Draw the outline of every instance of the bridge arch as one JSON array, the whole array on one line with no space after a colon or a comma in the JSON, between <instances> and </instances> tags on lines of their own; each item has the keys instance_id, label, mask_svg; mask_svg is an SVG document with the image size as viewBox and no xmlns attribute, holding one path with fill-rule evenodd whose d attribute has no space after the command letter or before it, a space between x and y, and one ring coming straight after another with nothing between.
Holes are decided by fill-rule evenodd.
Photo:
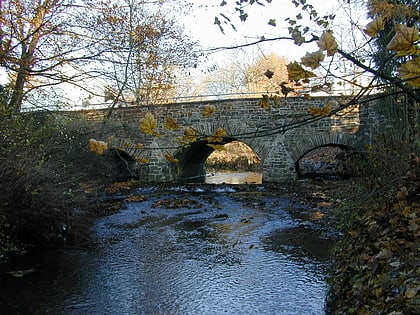
<instances>
[{"instance_id":1,"label":"bridge arch","mask_svg":"<svg viewBox=\"0 0 420 315\"><path fill-rule=\"evenodd\" d=\"M215 149L209 146L207 141L204 140L193 143L176 154L174 156L178 159L177 172L178 177L181 181L198 182L204 182L206 174L205 164L208 158ZM261 153L264 153L264 146L259 145L255 142L251 143L233 138L225 138L221 144L227 144L236 141L244 143L261 159Z\"/></svg>"},{"instance_id":2,"label":"bridge arch","mask_svg":"<svg viewBox=\"0 0 420 315\"><path fill-rule=\"evenodd\" d=\"M353 135L345 134L318 134L304 140L299 143L291 153L294 161L294 167L296 171L297 176L301 176L302 170L300 165L300 161L306 156L317 149L330 147L343 149L341 150L346 151L355 151L359 149L360 143L358 138Z\"/></svg>"},{"instance_id":3,"label":"bridge arch","mask_svg":"<svg viewBox=\"0 0 420 315\"><path fill-rule=\"evenodd\" d=\"M290 153L290 154L295 163L300 159L306 154L314 149L319 147L330 146L339 146L345 148L350 148L354 150L358 150L360 146L360 139L356 135L350 134L334 133L321 133L319 134L314 134L313 136L305 138L296 143Z\"/></svg>"}]
</instances>

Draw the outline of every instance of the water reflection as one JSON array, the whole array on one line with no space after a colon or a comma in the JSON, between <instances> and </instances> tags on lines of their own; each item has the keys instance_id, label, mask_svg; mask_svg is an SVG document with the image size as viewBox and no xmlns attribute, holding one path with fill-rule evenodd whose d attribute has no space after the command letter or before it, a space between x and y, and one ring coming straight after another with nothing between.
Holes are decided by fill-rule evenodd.
<instances>
[{"instance_id":1,"label":"water reflection","mask_svg":"<svg viewBox=\"0 0 420 315\"><path fill-rule=\"evenodd\" d=\"M128 203L126 209L97 221L91 230L96 244L93 248L73 249L50 257L47 264L42 259L36 262L38 272L20 279L9 277L1 279L2 311L19 314L146 314L323 314L327 287L325 277L328 264L324 256L308 255L292 242L287 243L287 237L281 236L279 231L294 231L296 239L301 239L306 231L297 228L301 222L291 217L285 209L291 206L291 202L276 196L265 196L260 192L254 192L255 203L238 199L233 189L205 191L188 190L184 188L152 193L145 202ZM168 207L179 200L184 205L179 208ZM283 251L284 246L294 247L295 251ZM168 200L173 203L162 202Z\"/></svg>"},{"instance_id":2,"label":"water reflection","mask_svg":"<svg viewBox=\"0 0 420 315\"><path fill-rule=\"evenodd\" d=\"M210 184L224 184L222 183L229 184L262 184L262 173L258 172L245 172L225 171L221 171L216 173L210 173L206 175L205 183Z\"/></svg>"}]
</instances>

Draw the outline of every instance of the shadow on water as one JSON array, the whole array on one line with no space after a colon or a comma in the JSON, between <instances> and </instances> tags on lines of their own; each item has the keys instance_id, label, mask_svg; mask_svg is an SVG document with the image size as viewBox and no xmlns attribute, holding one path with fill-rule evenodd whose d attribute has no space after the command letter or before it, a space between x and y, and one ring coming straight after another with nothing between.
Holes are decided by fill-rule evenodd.
<instances>
[{"instance_id":1,"label":"shadow on water","mask_svg":"<svg viewBox=\"0 0 420 315\"><path fill-rule=\"evenodd\" d=\"M0 287L2 311L14 314L247 314L325 314L324 303L327 287L325 279L328 271L329 251L333 241L327 237L328 233L290 214L289 209L294 207L293 201L265 192L264 186L255 186L254 190L240 191L234 186L202 185L147 189L147 199L142 202L128 202L126 208L112 215L98 219L92 227L93 246L83 248L69 248L60 253L38 253L21 261L17 260L2 270ZM136 193L145 194L145 190L139 189Z\"/></svg>"}]
</instances>

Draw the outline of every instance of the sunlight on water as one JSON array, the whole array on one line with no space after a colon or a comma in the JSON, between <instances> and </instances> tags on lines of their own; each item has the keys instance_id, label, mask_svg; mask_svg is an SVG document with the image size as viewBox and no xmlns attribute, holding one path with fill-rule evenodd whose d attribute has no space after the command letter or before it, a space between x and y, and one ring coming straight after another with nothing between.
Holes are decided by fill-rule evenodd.
<instances>
[{"instance_id":1,"label":"sunlight on water","mask_svg":"<svg viewBox=\"0 0 420 315\"><path fill-rule=\"evenodd\" d=\"M225 171L223 172L211 173L206 175L205 183L210 184L224 184L222 183L229 184L262 184L262 173L254 172L233 172Z\"/></svg>"}]
</instances>

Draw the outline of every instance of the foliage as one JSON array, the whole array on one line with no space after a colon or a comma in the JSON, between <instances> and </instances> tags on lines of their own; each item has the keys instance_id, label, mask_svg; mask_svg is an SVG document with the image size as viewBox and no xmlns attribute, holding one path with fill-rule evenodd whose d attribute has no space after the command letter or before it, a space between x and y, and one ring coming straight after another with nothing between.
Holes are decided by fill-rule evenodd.
<instances>
[{"instance_id":1,"label":"foliage","mask_svg":"<svg viewBox=\"0 0 420 315\"><path fill-rule=\"evenodd\" d=\"M333 262L333 274L330 280L330 295L328 299L330 314L415 314L420 302L420 285L418 277L418 263L417 242L420 232L420 206L418 202L420 194L419 180L420 172L420 161L417 155L409 154L414 150L395 139L385 139L377 139L375 146L369 147L365 155L353 161L355 173L361 175L350 191L337 197L344 200L335 212L337 227L345 234L336 247Z\"/></svg>"},{"instance_id":2,"label":"foliage","mask_svg":"<svg viewBox=\"0 0 420 315\"><path fill-rule=\"evenodd\" d=\"M53 0L32 1L28 0L6 0L1 2L0 19L0 70L4 70L9 76L11 93L7 106L17 112L21 110L23 105L38 109L43 106L51 108L53 100L56 106L67 106L69 89L88 96L84 102L89 103L91 98L102 96L117 103L122 101L129 102L150 102L173 91L175 69L193 65L196 57L192 48L194 44L183 36L182 29L178 27L175 20L166 18L161 6L164 2L104 0Z\"/></svg>"},{"instance_id":3,"label":"foliage","mask_svg":"<svg viewBox=\"0 0 420 315\"><path fill-rule=\"evenodd\" d=\"M81 28L80 21L87 21L88 12L82 12L83 5L76 5L70 0L41 1L19 0L6 0L1 2L0 21L1 28L0 35L0 66L9 74L11 95L7 106L17 113L21 110L24 100L29 101L29 95L36 90L46 89L60 83L72 81L76 84L80 83L85 76L70 70L70 65L76 66L93 57L98 52L93 52L93 48L100 39L86 36L86 29Z\"/></svg>"},{"instance_id":4,"label":"foliage","mask_svg":"<svg viewBox=\"0 0 420 315\"><path fill-rule=\"evenodd\" d=\"M258 59L254 62L247 66L245 74L245 82L247 87L247 91L252 92L260 92L264 91L269 92L277 92L280 94L282 85L289 85L288 72L286 67L287 61L285 58L272 53Z\"/></svg>"},{"instance_id":5,"label":"foliage","mask_svg":"<svg viewBox=\"0 0 420 315\"><path fill-rule=\"evenodd\" d=\"M228 64L211 72L204 77L204 88L206 92L214 95L236 93L260 92L275 93L282 95L296 95L291 87L289 80L286 65L288 60L274 53L264 55L259 58L254 58L255 53L248 53L238 58L238 56Z\"/></svg>"},{"instance_id":6,"label":"foliage","mask_svg":"<svg viewBox=\"0 0 420 315\"><path fill-rule=\"evenodd\" d=\"M126 0L122 1L108 0L98 4L96 20L101 27L94 28L94 34L99 38L105 38L101 42L104 52L100 61L98 73L105 79L108 85L107 89L112 91L113 106L119 103L126 104L155 104L164 103L175 96L176 70L195 66L197 57L194 51L195 43L189 40L184 34L176 19L172 18L164 10L166 1L161 1L157 3L146 1L132 1ZM181 9L182 5L176 6L172 3L171 10ZM181 16L184 12L178 12ZM112 47L111 51L107 47Z\"/></svg>"},{"instance_id":7,"label":"foliage","mask_svg":"<svg viewBox=\"0 0 420 315\"><path fill-rule=\"evenodd\" d=\"M90 154L86 148L88 136L93 131L82 121L61 117L56 117L46 112L40 112L15 116L3 114L0 117L0 123L2 127L0 131L0 188L2 192L0 196L0 252L7 250L15 250L18 244L30 244L40 246L55 246L63 243L65 239L70 240L74 235L75 228L74 213L79 208L87 209L90 205L89 195L84 193L89 186L101 186L118 179L126 179L129 175L123 165L116 167L114 162L118 160L109 152L102 156Z\"/></svg>"},{"instance_id":8,"label":"foliage","mask_svg":"<svg viewBox=\"0 0 420 315\"><path fill-rule=\"evenodd\" d=\"M352 51L346 52L346 39L339 43L333 31L333 23L336 15L320 16L314 6L305 0L293 0L292 2L299 11L295 18L287 18L286 21L289 25L289 38L279 36L278 40L292 40L299 46L316 41L320 51L309 52L298 62L292 62L289 66L289 80L310 82L314 78L324 80L324 84L331 85L329 78L337 84L343 85L345 84L357 86L357 93L354 100L373 91L377 92L388 86L393 86L400 92L407 94L412 98L419 101L418 92L414 89L419 87L417 84L418 72L417 68L419 51L419 36L418 25L420 14L418 10L418 1L414 0L400 1L383 1L375 0L366 2L366 6L370 16L373 20L367 24L365 29L361 29L357 22L350 21L355 29L359 29L373 39L366 38L365 43L359 43ZM365 82L348 79L340 75L333 66L340 59L347 60L366 74L374 77ZM250 10L249 6L256 4L269 6L270 1L264 2L242 2L236 2L236 9L242 20L248 19L248 13L244 10ZM389 71L390 65L398 64L395 69L399 68L399 73L401 80L395 80L395 76ZM369 43L374 39L378 42L387 42L374 51ZM270 40L274 40L277 38L263 38L254 44ZM309 71L306 66L318 72ZM387 50L391 54L382 54ZM369 63L372 59L376 64ZM278 23L269 25L278 26ZM359 33L359 37L364 35Z\"/></svg>"},{"instance_id":9,"label":"foliage","mask_svg":"<svg viewBox=\"0 0 420 315\"><path fill-rule=\"evenodd\" d=\"M330 314L416 314L420 306L420 284L418 276L419 269L418 262L418 239L420 235L420 205L418 201L420 193L418 182L420 165L418 160L413 160L410 169L403 177L396 191L388 192L381 190L381 197L378 201L375 196L359 204L354 203L343 210L348 213L341 219L346 222L345 235L336 248L334 256L334 275L330 280L331 287L328 301Z\"/></svg>"}]
</instances>

